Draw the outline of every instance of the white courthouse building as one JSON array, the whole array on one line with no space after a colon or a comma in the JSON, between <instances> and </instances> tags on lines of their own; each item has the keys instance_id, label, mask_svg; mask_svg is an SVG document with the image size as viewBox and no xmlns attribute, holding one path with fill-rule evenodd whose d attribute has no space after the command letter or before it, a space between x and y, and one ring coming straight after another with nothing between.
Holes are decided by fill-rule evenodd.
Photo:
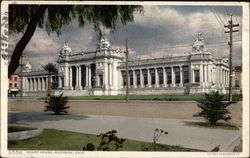
<instances>
[{"instance_id":1,"label":"white courthouse building","mask_svg":"<svg viewBox=\"0 0 250 158\"><path fill-rule=\"evenodd\" d=\"M219 59L215 59L212 53L206 50L202 36L200 32L192 47L192 52L184 56L176 56L161 58L131 61L129 63L129 93L138 95L157 94L198 94L205 93L217 90L224 94L228 92L229 80L229 62L227 58ZM118 49L113 49L108 40L103 37L97 44L96 50L89 52L74 53L67 43L65 43L61 50L57 61L58 65L58 73L53 75L53 92L58 93L62 92L67 96L101 95L123 95L126 91L126 66L124 52ZM32 71L28 63L25 70L22 74L23 80L23 92L24 96L39 95L45 95L47 86L47 73L43 71Z\"/></svg>"}]
</instances>

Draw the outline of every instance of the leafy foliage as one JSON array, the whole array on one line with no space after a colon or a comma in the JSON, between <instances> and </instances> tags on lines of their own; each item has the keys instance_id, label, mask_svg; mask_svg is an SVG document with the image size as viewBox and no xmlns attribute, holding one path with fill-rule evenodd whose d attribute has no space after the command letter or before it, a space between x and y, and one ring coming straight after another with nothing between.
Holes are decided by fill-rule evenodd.
<instances>
[{"instance_id":1,"label":"leafy foliage","mask_svg":"<svg viewBox=\"0 0 250 158\"><path fill-rule=\"evenodd\" d=\"M55 32L59 35L61 34L61 29L64 25L68 25L72 23L74 19L77 19L80 27L84 26L86 22L92 23L97 31L98 31L101 25L111 29L115 29L116 23L120 21L122 24L126 24L127 22L131 22L134 20L133 15L134 12L138 12L143 13L143 7L136 5L11 5L9 10L10 14L9 26L10 32L15 33L24 32L28 23L30 22L31 18L36 12L40 7L46 8L42 15L39 19L38 26L45 29L48 33Z\"/></svg>"},{"instance_id":2,"label":"leafy foliage","mask_svg":"<svg viewBox=\"0 0 250 158\"><path fill-rule=\"evenodd\" d=\"M98 146L96 148L93 144L89 143L84 147L83 146L83 150L94 151L92 150L105 151L110 151L112 150L112 146L114 146L114 150L117 151L118 149L123 147L122 145L126 139L122 138L118 138L115 133L117 133L117 131L115 130L111 130L113 131L109 131L105 133L100 133L102 134L97 135L97 137L101 137L101 140Z\"/></svg>"},{"instance_id":3,"label":"leafy foliage","mask_svg":"<svg viewBox=\"0 0 250 158\"><path fill-rule=\"evenodd\" d=\"M62 95L64 94L59 95L61 96L52 96L48 98L50 99L48 99L44 102L48 104L48 106L45 106L45 110L44 110L45 112L49 111L53 111L55 115L58 115L62 113L63 111L63 113L67 113L67 110L65 110L69 108L69 106L66 106L67 102L68 102L67 97L63 97Z\"/></svg>"},{"instance_id":4,"label":"leafy foliage","mask_svg":"<svg viewBox=\"0 0 250 158\"><path fill-rule=\"evenodd\" d=\"M16 45L11 57L8 69L8 77L10 77L16 70L19 66L19 61L22 54L27 45L30 41L37 27L37 26L46 30L48 34L55 32L58 36L62 34L61 29L63 26L71 24L77 18L80 27L83 27L86 22L93 24L95 30L101 35L101 26L114 30L116 26L116 23L120 22L123 24L133 21L133 16L134 12L138 12L143 13L143 7L135 5L21 5L13 4L9 6L9 33L18 33L22 32L23 35Z\"/></svg>"},{"instance_id":5,"label":"leafy foliage","mask_svg":"<svg viewBox=\"0 0 250 158\"><path fill-rule=\"evenodd\" d=\"M56 73L58 71L56 65L57 64L49 63L47 64L42 66L43 69L49 73L50 76L52 73Z\"/></svg>"},{"instance_id":6,"label":"leafy foliage","mask_svg":"<svg viewBox=\"0 0 250 158\"><path fill-rule=\"evenodd\" d=\"M227 109L228 106L232 104L232 102L223 102L223 95L220 95L218 91L214 92L214 91L210 94L205 93L205 99L203 100L198 101L198 103L197 105L202 111L192 116L197 117L203 117L207 120L209 121L210 125L216 125L216 123L218 120L222 120L227 121L231 119L231 116L229 116L230 112Z\"/></svg>"}]
</instances>

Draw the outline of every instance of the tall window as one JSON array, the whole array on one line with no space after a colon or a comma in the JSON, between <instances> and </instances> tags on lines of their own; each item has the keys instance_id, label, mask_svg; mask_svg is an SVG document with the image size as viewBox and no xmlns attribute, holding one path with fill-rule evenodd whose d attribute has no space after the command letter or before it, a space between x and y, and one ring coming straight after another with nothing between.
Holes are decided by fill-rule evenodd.
<instances>
[{"instance_id":1,"label":"tall window","mask_svg":"<svg viewBox=\"0 0 250 158\"><path fill-rule=\"evenodd\" d=\"M10 82L9 87L12 87L12 83L11 84Z\"/></svg>"},{"instance_id":2,"label":"tall window","mask_svg":"<svg viewBox=\"0 0 250 158\"><path fill-rule=\"evenodd\" d=\"M172 77L171 68L167 68L167 84L171 84L172 82Z\"/></svg>"},{"instance_id":3,"label":"tall window","mask_svg":"<svg viewBox=\"0 0 250 158\"><path fill-rule=\"evenodd\" d=\"M101 73L99 76L100 86L103 86L103 75Z\"/></svg>"},{"instance_id":4,"label":"tall window","mask_svg":"<svg viewBox=\"0 0 250 158\"><path fill-rule=\"evenodd\" d=\"M18 87L17 86L16 82L14 85L14 88Z\"/></svg>"},{"instance_id":5,"label":"tall window","mask_svg":"<svg viewBox=\"0 0 250 158\"><path fill-rule=\"evenodd\" d=\"M176 84L180 83L180 71L175 71L175 77L176 81L175 82Z\"/></svg>"},{"instance_id":6,"label":"tall window","mask_svg":"<svg viewBox=\"0 0 250 158\"><path fill-rule=\"evenodd\" d=\"M136 74L136 81L137 83L135 84L140 85L140 74L139 70Z\"/></svg>"},{"instance_id":7,"label":"tall window","mask_svg":"<svg viewBox=\"0 0 250 158\"><path fill-rule=\"evenodd\" d=\"M17 77L15 77L14 80L17 81Z\"/></svg>"},{"instance_id":8,"label":"tall window","mask_svg":"<svg viewBox=\"0 0 250 158\"><path fill-rule=\"evenodd\" d=\"M153 73L155 72L151 73L151 84L154 85L155 83L155 73Z\"/></svg>"},{"instance_id":9,"label":"tall window","mask_svg":"<svg viewBox=\"0 0 250 158\"><path fill-rule=\"evenodd\" d=\"M158 69L159 82L159 84L163 84L163 72L161 68L159 71Z\"/></svg>"},{"instance_id":10,"label":"tall window","mask_svg":"<svg viewBox=\"0 0 250 158\"><path fill-rule=\"evenodd\" d=\"M184 66L183 69L183 75L184 83L189 83L189 71L188 66Z\"/></svg>"},{"instance_id":11,"label":"tall window","mask_svg":"<svg viewBox=\"0 0 250 158\"><path fill-rule=\"evenodd\" d=\"M143 73L144 81L144 85L147 85L148 83L148 81L147 70L144 70Z\"/></svg>"},{"instance_id":12,"label":"tall window","mask_svg":"<svg viewBox=\"0 0 250 158\"><path fill-rule=\"evenodd\" d=\"M200 82L199 70L194 70L194 74L195 82Z\"/></svg>"},{"instance_id":13,"label":"tall window","mask_svg":"<svg viewBox=\"0 0 250 158\"><path fill-rule=\"evenodd\" d=\"M180 83L180 71L179 67L175 67L177 68L174 68L175 78L175 83L178 84Z\"/></svg>"},{"instance_id":14,"label":"tall window","mask_svg":"<svg viewBox=\"0 0 250 158\"><path fill-rule=\"evenodd\" d=\"M129 74L130 80L130 85L133 85L133 75L132 70Z\"/></svg>"},{"instance_id":15,"label":"tall window","mask_svg":"<svg viewBox=\"0 0 250 158\"><path fill-rule=\"evenodd\" d=\"M184 74L184 83L189 83L189 71L185 71L183 72Z\"/></svg>"}]
</instances>

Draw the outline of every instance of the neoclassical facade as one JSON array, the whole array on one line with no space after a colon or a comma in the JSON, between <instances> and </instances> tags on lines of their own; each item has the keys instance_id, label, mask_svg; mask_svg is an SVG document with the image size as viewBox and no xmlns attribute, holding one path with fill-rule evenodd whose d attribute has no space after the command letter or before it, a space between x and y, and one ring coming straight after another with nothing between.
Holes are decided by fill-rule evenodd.
<instances>
[{"instance_id":1,"label":"neoclassical facade","mask_svg":"<svg viewBox=\"0 0 250 158\"><path fill-rule=\"evenodd\" d=\"M151 94L197 94L209 92L216 90L220 91L222 93L226 93L229 85L229 62L227 58L219 59L215 59L211 52L207 51L205 47L201 32L193 43L192 51L188 55L182 56L176 56L161 58L142 60L131 61L128 63L129 67L129 74L128 81L130 94L142 95ZM58 61L58 73L53 75L53 88L55 93L63 93L68 96L99 95L124 95L126 90L126 66L124 52L118 49L113 49L108 40L103 36L98 43L95 51L87 52L73 53L72 50L66 42L60 51ZM25 86L24 93L27 95L32 95L37 94L40 92L45 92L46 86L47 72L38 72L26 71L23 76L23 81Z\"/></svg>"}]
</instances>

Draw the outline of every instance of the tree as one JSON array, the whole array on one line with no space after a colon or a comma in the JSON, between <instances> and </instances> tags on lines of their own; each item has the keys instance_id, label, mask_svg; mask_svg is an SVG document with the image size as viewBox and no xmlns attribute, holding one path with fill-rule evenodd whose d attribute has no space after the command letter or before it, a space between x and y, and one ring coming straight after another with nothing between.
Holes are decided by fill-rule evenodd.
<instances>
[{"instance_id":1,"label":"tree","mask_svg":"<svg viewBox=\"0 0 250 158\"><path fill-rule=\"evenodd\" d=\"M56 64L50 63L47 64L42 66L44 70L48 72L48 79L47 86L48 84L47 89L47 96L50 97L51 97L51 77L52 73L57 73L58 70L57 69Z\"/></svg>"},{"instance_id":2,"label":"tree","mask_svg":"<svg viewBox=\"0 0 250 158\"><path fill-rule=\"evenodd\" d=\"M58 36L61 35L61 30L62 26L71 24L74 19L77 19L80 27L83 27L86 22L93 24L95 30L100 34L100 26L104 26L113 30L116 28L116 24L120 21L124 25L128 22L132 22L134 18L134 12L138 12L143 13L143 7L135 5L18 5L14 4L9 6L9 29L10 33L23 33L23 35L16 45L11 57L9 67L8 78L15 72L19 65L19 61L22 53L32 37L37 27L44 28L47 32L49 34L53 32L56 32Z\"/></svg>"},{"instance_id":3,"label":"tree","mask_svg":"<svg viewBox=\"0 0 250 158\"><path fill-rule=\"evenodd\" d=\"M68 101L67 99L69 98L65 97L62 97L63 93L59 96L53 96L49 97L49 99L44 102L48 104L48 106L45 106L45 110L44 110L45 112L49 111L53 111L55 115L58 115L62 113L62 112L67 113L67 110L65 110L69 108L69 106L66 106L66 105Z\"/></svg>"},{"instance_id":4,"label":"tree","mask_svg":"<svg viewBox=\"0 0 250 158\"><path fill-rule=\"evenodd\" d=\"M205 93L205 99L198 101L198 102L197 106L202 109L202 111L192 116L197 117L203 117L207 120L209 121L210 125L216 125L216 123L218 120L222 120L227 121L231 119L231 116L229 116L230 112L227 109L228 106L232 104L232 102L223 102L223 95L220 95L218 91L216 92L214 92L214 91L210 94Z\"/></svg>"}]
</instances>

